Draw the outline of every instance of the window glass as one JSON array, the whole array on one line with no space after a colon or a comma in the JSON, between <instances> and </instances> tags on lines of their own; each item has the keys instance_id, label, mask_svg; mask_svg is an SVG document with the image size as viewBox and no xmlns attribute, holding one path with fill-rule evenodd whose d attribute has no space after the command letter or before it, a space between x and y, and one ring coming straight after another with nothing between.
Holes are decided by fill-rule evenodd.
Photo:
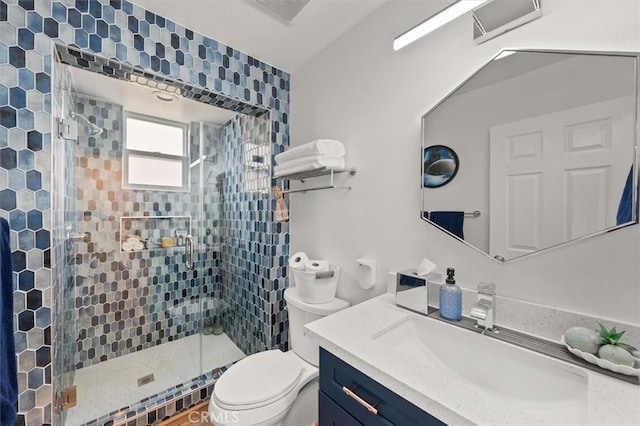
<instances>
[{"instance_id":1,"label":"window glass","mask_svg":"<svg viewBox=\"0 0 640 426\"><path fill-rule=\"evenodd\" d=\"M125 112L125 147L123 151L124 175L123 188L136 188L149 190L188 191L189 185L189 175L187 141L188 124L165 120L155 117L149 117L133 113Z\"/></svg>"},{"instance_id":2,"label":"window glass","mask_svg":"<svg viewBox=\"0 0 640 426\"><path fill-rule=\"evenodd\" d=\"M184 156L184 128L173 125L144 120L132 117L127 117L126 122L126 133L127 149L134 150L161 153L161 154Z\"/></svg>"},{"instance_id":3,"label":"window glass","mask_svg":"<svg viewBox=\"0 0 640 426\"><path fill-rule=\"evenodd\" d=\"M134 154L130 154L128 160L129 173L128 174L128 183L134 185L147 185L167 187L175 187L179 188L183 186L183 169L184 165L182 160L161 158L150 156L145 156Z\"/></svg>"}]
</instances>

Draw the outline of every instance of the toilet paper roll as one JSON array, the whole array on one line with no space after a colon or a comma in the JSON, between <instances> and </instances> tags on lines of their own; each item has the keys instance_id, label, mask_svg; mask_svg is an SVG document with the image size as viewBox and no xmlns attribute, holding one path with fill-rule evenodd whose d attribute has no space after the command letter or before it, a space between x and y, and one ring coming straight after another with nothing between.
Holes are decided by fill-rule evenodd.
<instances>
[{"instance_id":1,"label":"toilet paper roll","mask_svg":"<svg viewBox=\"0 0 640 426\"><path fill-rule=\"evenodd\" d=\"M330 270L329 269L329 262L325 260L308 260L305 264L305 270L308 271L321 272Z\"/></svg>"},{"instance_id":2,"label":"toilet paper roll","mask_svg":"<svg viewBox=\"0 0 640 426\"><path fill-rule=\"evenodd\" d=\"M289 265L291 269L296 270L305 270L305 266L306 264L309 260L307 255L303 252L297 252L290 256L289 261Z\"/></svg>"}]
</instances>

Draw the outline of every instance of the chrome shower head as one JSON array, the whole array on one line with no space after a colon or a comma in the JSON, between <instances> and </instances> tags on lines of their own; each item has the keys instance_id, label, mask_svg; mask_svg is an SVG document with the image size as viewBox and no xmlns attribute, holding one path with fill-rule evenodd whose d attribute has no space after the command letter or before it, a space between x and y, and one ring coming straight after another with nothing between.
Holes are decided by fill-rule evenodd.
<instances>
[{"instance_id":1,"label":"chrome shower head","mask_svg":"<svg viewBox=\"0 0 640 426\"><path fill-rule=\"evenodd\" d=\"M89 134L92 136L96 136L101 134L105 130L104 129L89 121L88 119L81 115L74 112L71 112L71 117L75 119L79 119L85 123L89 129Z\"/></svg>"}]
</instances>

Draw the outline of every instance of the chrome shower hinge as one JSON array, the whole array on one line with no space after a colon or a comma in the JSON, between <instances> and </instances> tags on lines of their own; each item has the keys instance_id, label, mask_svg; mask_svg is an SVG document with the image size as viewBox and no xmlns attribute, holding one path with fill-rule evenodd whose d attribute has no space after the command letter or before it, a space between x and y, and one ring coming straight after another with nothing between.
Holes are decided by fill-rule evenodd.
<instances>
[{"instance_id":1,"label":"chrome shower hinge","mask_svg":"<svg viewBox=\"0 0 640 426\"><path fill-rule=\"evenodd\" d=\"M76 406L77 404L77 388L74 386L63 390L59 393L58 398L57 404L59 411L63 411Z\"/></svg>"},{"instance_id":2,"label":"chrome shower hinge","mask_svg":"<svg viewBox=\"0 0 640 426\"><path fill-rule=\"evenodd\" d=\"M78 137L78 126L76 120L58 119L58 136L63 139L77 141Z\"/></svg>"}]
</instances>

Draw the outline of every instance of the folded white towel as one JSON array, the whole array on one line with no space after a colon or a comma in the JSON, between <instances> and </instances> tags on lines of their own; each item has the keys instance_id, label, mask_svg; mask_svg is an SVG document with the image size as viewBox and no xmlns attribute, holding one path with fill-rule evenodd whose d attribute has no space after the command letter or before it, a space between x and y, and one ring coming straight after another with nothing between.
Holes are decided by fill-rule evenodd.
<instances>
[{"instance_id":1,"label":"folded white towel","mask_svg":"<svg viewBox=\"0 0 640 426\"><path fill-rule=\"evenodd\" d=\"M324 168L336 170L344 169L345 165L344 158L340 158L338 159L324 159L321 161L305 162L298 165L289 167L277 166L274 167L274 177L278 177L291 174L297 173Z\"/></svg>"},{"instance_id":2,"label":"folded white towel","mask_svg":"<svg viewBox=\"0 0 640 426\"><path fill-rule=\"evenodd\" d=\"M275 156L276 163L279 164L297 158L319 155L328 158L334 158L343 157L345 154L345 147L341 141L329 139L318 139L311 142L295 147L291 148L286 151Z\"/></svg>"},{"instance_id":3,"label":"folded white towel","mask_svg":"<svg viewBox=\"0 0 640 426\"><path fill-rule=\"evenodd\" d=\"M310 164L319 164L326 167L344 167L344 157L328 158L321 155L313 155L309 156L291 159L277 164L276 168L286 169L291 168L295 168L303 165Z\"/></svg>"}]
</instances>

